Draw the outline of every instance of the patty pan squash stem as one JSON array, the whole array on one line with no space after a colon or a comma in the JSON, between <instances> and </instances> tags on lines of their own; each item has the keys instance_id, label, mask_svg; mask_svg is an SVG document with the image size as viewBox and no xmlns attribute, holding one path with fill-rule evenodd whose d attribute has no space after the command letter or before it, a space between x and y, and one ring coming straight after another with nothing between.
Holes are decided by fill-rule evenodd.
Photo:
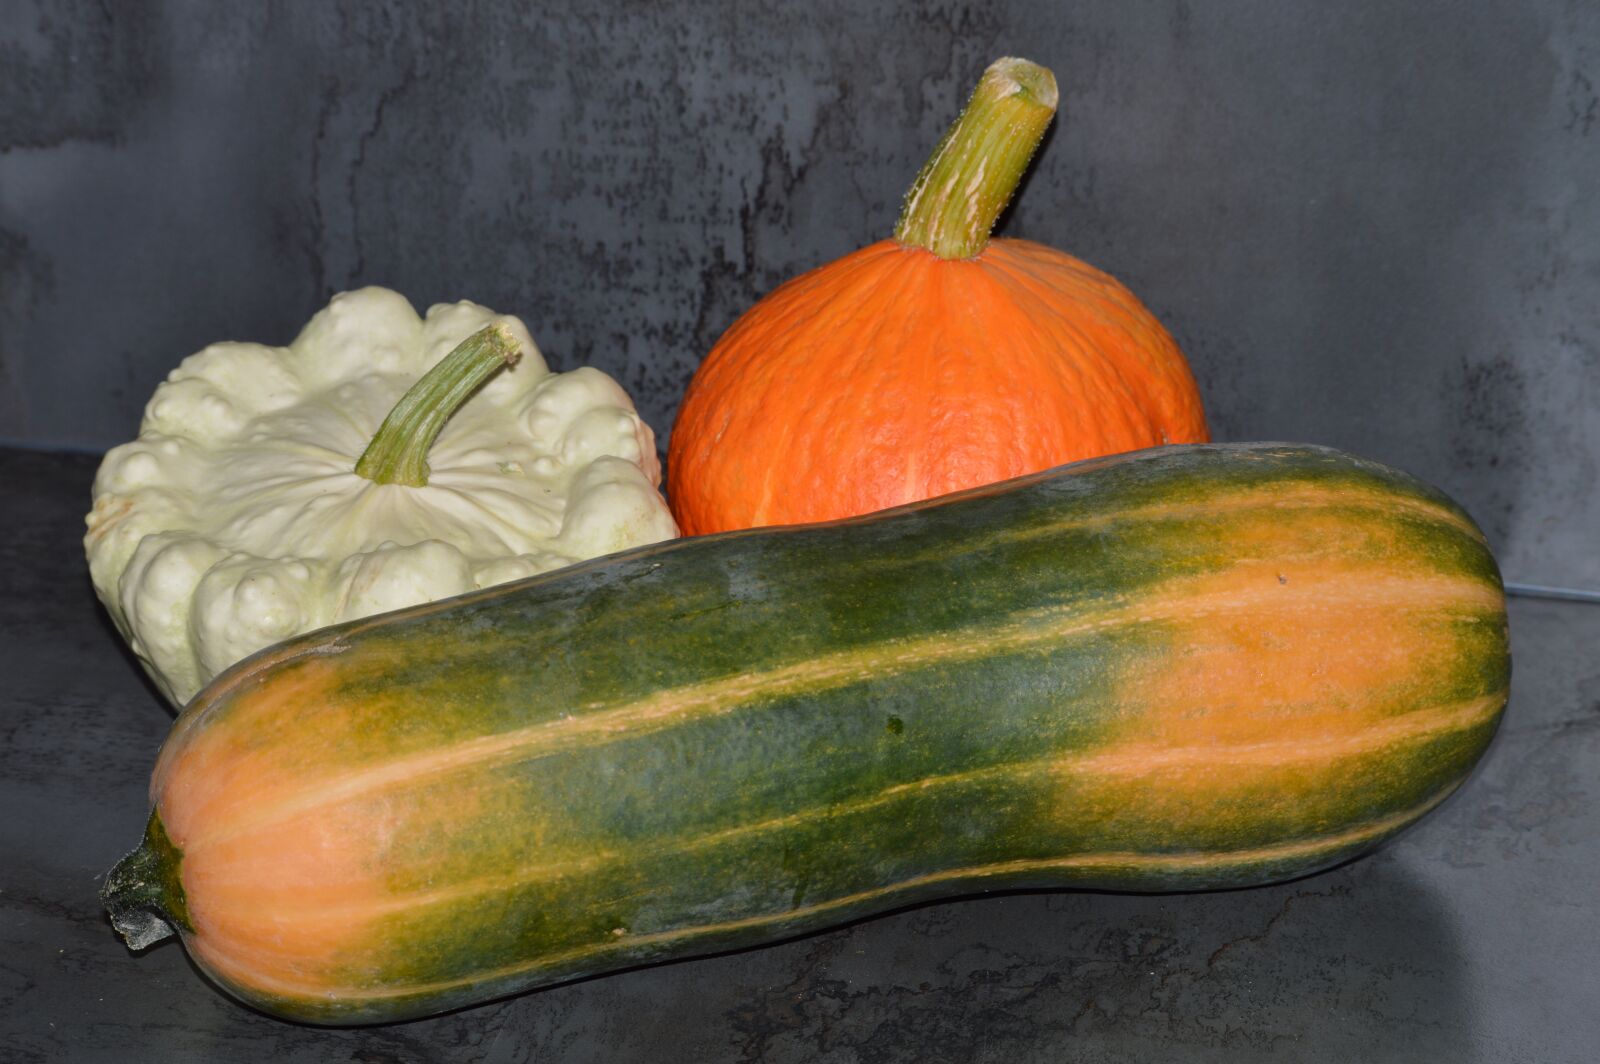
<instances>
[{"instance_id":1,"label":"patty pan squash stem","mask_svg":"<svg viewBox=\"0 0 1600 1064\"><path fill-rule=\"evenodd\" d=\"M426 456L445 424L465 400L501 368L514 364L521 355L517 342L502 324L494 322L468 337L413 385L391 410L356 464L355 473L376 483L422 487L428 484L429 469Z\"/></svg>"}]
</instances>

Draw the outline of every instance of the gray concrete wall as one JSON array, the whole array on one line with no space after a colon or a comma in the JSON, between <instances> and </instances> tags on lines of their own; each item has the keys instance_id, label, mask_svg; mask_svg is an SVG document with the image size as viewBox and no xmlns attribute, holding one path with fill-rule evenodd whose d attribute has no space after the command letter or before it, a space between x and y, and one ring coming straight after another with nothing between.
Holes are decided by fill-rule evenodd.
<instances>
[{"instance_id":1,"label":"gray concrete wall","mask_svg":"<svg viewBox=\"0 0 1600 1064\"><path fill-rule=\"evenodd\" d=\"M1164 3L782 4L244 3L17 0L0 7L0 441L98 450L132 436L149 391L182 356L223 337L283 343L336 290L373 282L397 287L419 304L465 297L523 316L557 368L592 362L619 377L663 436L694 365L733 317L779 281L888 233L904 186L986 62L1019 53L1055 68L1065 109L1003 231L1061 246L1122 277L1168 324L1196 366L1218 438L1322 441L1401 466L1448 489L1487 526L1513 579L1600 587L1600 7L1577 0Z\"/></svg>"}]
</instances>

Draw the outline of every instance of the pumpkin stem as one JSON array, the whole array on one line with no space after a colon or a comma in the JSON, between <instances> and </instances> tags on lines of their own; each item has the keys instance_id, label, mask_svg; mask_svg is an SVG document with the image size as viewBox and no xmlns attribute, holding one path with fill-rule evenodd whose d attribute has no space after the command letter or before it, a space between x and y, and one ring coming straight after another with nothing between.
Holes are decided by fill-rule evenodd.
<instances>
[{"instance_id":1,"label":"pumpkin stem","mask_svg":"<svg viewBox=\"0 0 1600 1064\"><path fill-rule=\"evenodd\" d=\"M988 67L960 116L945 134L908 191L894 237L903 245L924 248L946 259L969 259L983 252L997 218L1011 198L1057 108L1059 93L1052 71L1022 58L1001 58Z\"/></svg>"},{"instance_id":2,"label":"pumpkin stem","mask_svg":"<svg viewBox=\"0 0 1600 1064\"><path fill-rule=\"evenodd\" d=\"M378 484L399 484L414 487L427 486L430 469L425 458L443 427L464 401L498 370L520 358L520 346L503 324L496 322L472 334L423 376L396 403L355 465L355 473Z\"/></svg>"},{"instance_id":3,"label":"pumpkin stem","mask_svg":"<svg viewBox=\"0 0 1600 1064\"><path fill-rule=\"evenodd\" d=\"M131 950L143 949L173 934L176 929L192 930L187 913L185 896L179 876L180 852L167 835L158 815L152 812L142 845L122 859L108 874L101 896L114 927L123 937Z\"/></svg>"}]
</instances>

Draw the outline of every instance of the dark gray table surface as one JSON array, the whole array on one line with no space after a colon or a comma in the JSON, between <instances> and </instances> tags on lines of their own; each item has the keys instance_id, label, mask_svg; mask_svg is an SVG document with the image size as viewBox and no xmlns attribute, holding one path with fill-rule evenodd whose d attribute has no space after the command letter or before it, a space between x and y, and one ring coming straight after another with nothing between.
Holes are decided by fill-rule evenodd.
<instances>
[{"instance_id":1,"label":"dark gray table surface","mask_svg":"<svg viewBox=\"0 0 1600 1064\"><path fill-rule=\"evenodd\" d=\"M330 1030L289 1025L241 1007L203 980L174 943L134 956L120 944L96 901L103 872L138 839L146 815L145 780L172 716L139 673L92 597L79 544L95 457L0 450L0 636L0 1061L359 1061L655 1061L962 1062L1287 1061L1594 1062L1600 1050L1600 606L1519 598L1511 604L1516 674L1508 716L1485 762L1464 789L1418 826L1368 859L1291 884L1224 893L1143 897L1084 893L1014 894L921 907L771 947L578 982L434 1019L381 1028Z\"/></svg>"}]
</instances>

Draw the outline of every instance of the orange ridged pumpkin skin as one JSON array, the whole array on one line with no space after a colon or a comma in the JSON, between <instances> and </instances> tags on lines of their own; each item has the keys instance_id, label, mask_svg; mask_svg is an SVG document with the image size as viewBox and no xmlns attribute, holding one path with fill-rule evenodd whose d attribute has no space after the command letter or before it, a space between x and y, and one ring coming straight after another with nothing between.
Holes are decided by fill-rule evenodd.
<instances>
[{"instance_id":1,"label":"orange ridged pumpkin skin","mask_svg":"<svg viewBox=\"0 0 1600 1064\"><path fill-rule=\"evenodd\" d=\"M1209 440L1199 392L1181 351L1157 319L1115 278L1069 255L1030 241L995 239L974 259L952 260L886 239L792 280L749 309L715 345L688 388L672 435L668 463L670 502L685 534L702 534L755 526L816 522L862 514L1099 456L1166 444Z\"/></svg>"}]
</instances>

